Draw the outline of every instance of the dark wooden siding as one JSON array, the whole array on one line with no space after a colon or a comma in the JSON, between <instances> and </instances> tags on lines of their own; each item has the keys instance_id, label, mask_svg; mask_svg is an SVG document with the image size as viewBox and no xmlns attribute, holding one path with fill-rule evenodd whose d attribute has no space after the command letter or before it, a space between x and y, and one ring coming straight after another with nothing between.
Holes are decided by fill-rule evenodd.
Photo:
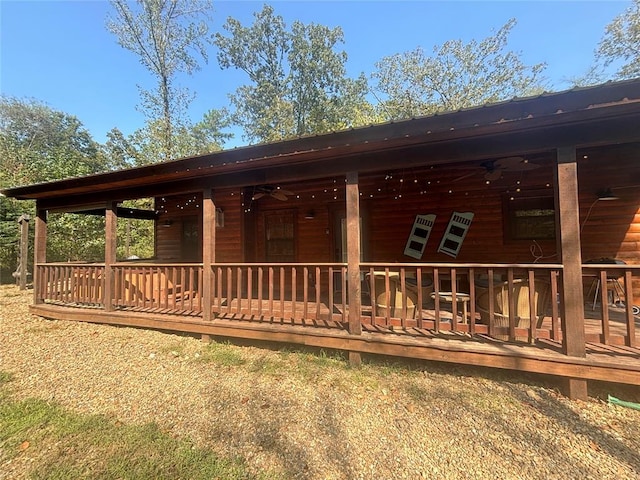
<instances>
[{"instance_id":1,"label":"dark wooden siding","mask_svg":"<svg viewBox=\"0 0 640 480\"><path fill-rule=\"evenodd\" d=\"M182 240L183 224L193 218L197 219L199 239L202 239L202 197L200 193L166 197L156 198L156 209L160 212L156 234L156 256L159 261L176 262L184 261L182 254ZM216 207L222 209L224 216L224 225L216 230L216 262L243 262L241 243L242 196L239 191L227 190L216 191L215 200ZM170 226L163 226L169 221Z\"/></svg>"},{"instance_id":2,"label":"dark wooden siding","mask_svg":"<svg viewBox=\"0 0 640 480\"><path fill-rule=\"evenodd\" d=\"M393 168L393 158L389 159L390 170L360 177L361 211L364 218L366 260L385 262L407 262L415 260L404 255L405 243L417 214L436 214L436 221L422 258L423 262L491 262L512 263L531 262L556 263L556 240L510 240L504 237L503 203L533 191L546 192L553 197L554 153L527 156L531 162L541 165L538 169L519 172L505 172L500 179L487 183L482 168L476 163L453 167L448 166L397 170ZM337 224L334 218L344 209L345 177L329 177L322 180L281 185L294 193L285 202L267 196L252 202L250 189L223 190L216 192L216 205L224 210L224 227L217 229L217 262L239 262L248 257L260 262L265 260L264 213L282 209L294 209L296 221L296 261L304 263L337 261ZM640 188L639 145L629 145L579 151L580 220L582 225L583 259L606 257L617 258L632 264L640 264ZM184 216L199 214L199 194L197 200L186 205L191 196L169 197L160 215L159 226L166 219L174 220L171 228L158 227L158 258L162 260L178 260L180 229L178 225ZM459 254L455 260L437 250L453 211L472 211L475 217ZM596 202L596 192L611 186L620 200ZM248 222L256 222L249 236L242 236Z\"/></svg>"}]
</instances>

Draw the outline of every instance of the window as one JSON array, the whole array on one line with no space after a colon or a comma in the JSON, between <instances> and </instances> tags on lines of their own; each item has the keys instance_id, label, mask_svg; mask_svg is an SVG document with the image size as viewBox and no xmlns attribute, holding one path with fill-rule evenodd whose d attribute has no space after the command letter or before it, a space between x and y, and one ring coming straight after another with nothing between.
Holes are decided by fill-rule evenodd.
<instances>
[{"instance_id":1,"label":"window","mask_svg":"<svg viewBox=\"0 0 640 480\"><path fill-rule=\"evenodd\" d=\"M547 192L538 194L532 193L513 198L507 195L503 198L503 210L505 222L505 240L518 240L551 239L555 239L555 215L554 198Z\"/></svg>"}]
</instances>

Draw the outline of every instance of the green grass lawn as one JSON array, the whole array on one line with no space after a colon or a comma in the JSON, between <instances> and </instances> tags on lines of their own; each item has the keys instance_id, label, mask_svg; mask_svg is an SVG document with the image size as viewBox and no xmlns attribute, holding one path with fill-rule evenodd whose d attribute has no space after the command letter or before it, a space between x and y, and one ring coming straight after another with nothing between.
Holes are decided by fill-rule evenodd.
<instances>
[{"instance_id":1,"label":"green grass lawn","mask_svg":"<svg viewBox=\"0 0 640 480\"><path fill-rule=\"evenodd\" d=\"M229 479L274 478L273 476L256 476L249 473L242 459L221 459L208 450L194 447L188 440L174 438L160 430L155 424L135 425L125 425L111 418L95 415L81 415L67 411L59 406L39 399L13 400L9 392L12 375L0 371L0 459L3 463L9 460L19 461L21 456L28 456L29 462L28 478L40 479Z\"/></svg>"}]
</instances>

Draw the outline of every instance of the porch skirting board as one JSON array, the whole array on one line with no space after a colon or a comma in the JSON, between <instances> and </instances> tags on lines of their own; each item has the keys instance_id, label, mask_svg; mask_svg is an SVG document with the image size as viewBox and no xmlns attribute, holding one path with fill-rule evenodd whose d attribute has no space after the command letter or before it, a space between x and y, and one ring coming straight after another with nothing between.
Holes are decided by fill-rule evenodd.
<instances>
[{"instance_id":1,"label":"porch skirting board","mask_svg":"<svg viewBox=\"0 0 640 480\"><path fill-rule=\"evenodd\" d=\"M246 316L235 316L219 317L207 323L198 317L123 311L106 311L98 309L73 308L49 304L37 304L30 307L32 313L45 318L164 330L222 337L295 344L364 353L514 370L563 377L640 385L640 349L608 347L602 352L602 346L594 346L584 358L562 355L558 342L546 341L534 345L504 343L487 337L450 333L436 334L428 330L415 329L382 331L370 329L359 335L350 335L342 324L320 326L312 321L305 325L295 325Z\"/></svg>"}]
</instances>

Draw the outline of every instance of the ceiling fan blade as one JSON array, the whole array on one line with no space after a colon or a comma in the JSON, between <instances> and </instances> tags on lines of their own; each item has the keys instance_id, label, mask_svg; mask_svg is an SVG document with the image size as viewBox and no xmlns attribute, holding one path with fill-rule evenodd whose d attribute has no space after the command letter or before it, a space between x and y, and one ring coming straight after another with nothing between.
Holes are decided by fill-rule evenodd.
<instances>
[{"instance_id":1,"label":"ceiling fan blade","mask_svg":"<svg viewBox=\"0 0 640 480\"><path fill-rule=\"evenodd\" d=\"M281 201L286 201L288 198L286 194L285 194L280 190L276 190L271 193L271 196Z\"/></svg>"},{"instance_id":2,"label":"ceiling fan blade","mask_svg":"<svg viewBox=\"0 0 640 480\"><path fill-rule=\"evenodd\" d=\"M452 184L454 182L457 182L475 175L479 172L477 171L473 171L466 174L456 178L452 180Z\"/></svg>"},{"instance_id":3,"label":"ceiling fan blade","mask_svg":"<svg viewBox=\"0 0 640 480\"><path fill-rule=\"evenodd\" d=\"M285 189L279 188L276 191L280 192L285 195L287 196L291 196L295 194L291 191Z\"/></svg>"},{"instance_id":4,"label":"ceiling fan blade","mask_svg":"<svg viewBox=\"0 0 640 480\"><path fill-rule=\"evenodd\" d=\"M494 163L495 167L507 171L523 171L536 169L541 166L537 164L531 163L525 158L515 156L517 157L508 157L496 160Z\"/></svg>"},{"instance_id":5,"label":"ceiling fan blade","mask_svg":"<svg viewBox=\"0 0 640 480\"><path fill-rule=\"evenodd\" d=\"M503 170L499 168L496 168L496 169L488 171L485 173L484 178L489 181L495 181L499 179L502 176Z\"/></svg>"},{"instance_id":6,"label":"ceiling fan blade","mask_svg":"<svg viewBox=\"0 0 640 480\"><path fill-rule=\"evenodd\" d=\"M265 196L267 194L264 192L257 192L259 193L255 193L252 197L252 200L257 200Z\"/></svg>"}]
</instances>

